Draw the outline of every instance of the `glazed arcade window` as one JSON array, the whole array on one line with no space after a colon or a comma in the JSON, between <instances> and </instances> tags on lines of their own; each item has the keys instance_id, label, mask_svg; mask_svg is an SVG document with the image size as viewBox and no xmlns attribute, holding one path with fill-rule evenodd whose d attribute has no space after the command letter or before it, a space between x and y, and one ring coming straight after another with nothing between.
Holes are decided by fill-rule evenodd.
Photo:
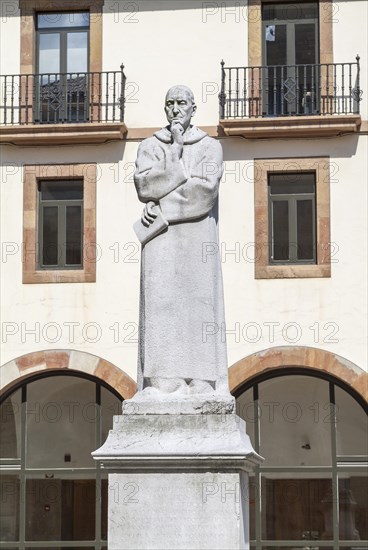
<instances>
[{"instance_id":1,"label":"glazed arcade window","mask_svg":"<svg viewBox=\"0 0 368 550\"><path fill-rule=\"evenodd\" d=\"M73 269L82 268L83 260L83 180L47 180L38 182L39 202L39 227L38 231L39 255L38 262L40 268L53 269Z\"/></svg>"},{"instance_id":2,"label":"glazed arcade window","mask_svg":"<svg viewBox=\"0 0 368 550\"><path fill-rule=\"evenodd\" d=\"M268 173L269 214L270 256L270 264L285 263L316 263L316 229L315 196L316 190L315 173L300 173L287 172L282 174Z\"/></svg>"}]
</instances>

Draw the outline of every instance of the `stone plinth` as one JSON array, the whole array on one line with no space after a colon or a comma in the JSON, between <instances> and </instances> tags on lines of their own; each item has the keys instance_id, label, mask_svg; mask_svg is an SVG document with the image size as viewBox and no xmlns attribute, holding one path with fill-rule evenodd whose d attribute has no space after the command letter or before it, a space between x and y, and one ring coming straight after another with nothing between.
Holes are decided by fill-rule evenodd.
<instances>
[{"instance_id":1,"label":"stone plinth","mask_svg":"<svg viewBox=\"0 0 368 550\"><path fill-rule=\"evenodd\" d=\"M224 401L223 406L207 403L202 408L185 404L184 409L198 412L180 414L180 403L157 404L157 410L150 404L149 410L143 405L138 407L134 400L125 403L123 415L114 417L114 427L104 445L93 453L94 459L102 461L102 466L115 473L109 473L109 550L175 550L236 550L249 548L248 523L249 519L248 472L263 460L255 453L245 432L245 422L234 414L231 398ZM207 410L218 412L203 412Z\"/></svg>"}]
</instances>

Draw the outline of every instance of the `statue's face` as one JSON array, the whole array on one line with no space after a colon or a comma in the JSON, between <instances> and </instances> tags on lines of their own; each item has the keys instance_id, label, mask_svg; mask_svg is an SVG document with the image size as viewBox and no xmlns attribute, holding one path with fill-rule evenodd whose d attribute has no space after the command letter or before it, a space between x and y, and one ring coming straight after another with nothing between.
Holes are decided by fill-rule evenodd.
<instances>
[{"instance_id":1,"label":"statue's face","mask_svg":"<svg viewBox=\"0 0 368 550\"><path fill-rule=\"evenodd\" d=\"M184 88L177 87L169 90L166 96L165 105L165 110L168 122L171 124L173 122L179 122L184 128L186 130L196 109L196 107L191 98L189 93Z\"/></svg>"}]
</instances>

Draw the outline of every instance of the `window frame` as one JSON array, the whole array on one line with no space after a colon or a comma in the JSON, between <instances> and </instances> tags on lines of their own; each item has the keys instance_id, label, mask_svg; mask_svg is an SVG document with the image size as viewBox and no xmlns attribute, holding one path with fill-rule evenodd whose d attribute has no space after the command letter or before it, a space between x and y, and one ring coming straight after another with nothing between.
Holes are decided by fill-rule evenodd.
<instances>
[{"instance_id":1,"label":"window frame","mask_svg":"<svg viewBox=\"0 0 368 550\"><path fill-rule=\"evenodd\" d=\"M36 46L37 36L36 13L53 12L90 11L89 39L89 55L88 59L90 72L102 72L102 17L104 0L58 0L51 2L48 0L20 0L21 20L20 61L20 74L32 74L36 72L37 51Z\"/></svg>"},{"instance_id":2,"label":"window frame","mask_svg":"<svg viewBox=\"0 0 368 550\"><path fill-rule=\"evenodd\" d=\"M90 25L86 26L57 27L52 27L38 28L37 21L37 16L47 14L47 12L42 12L38 11L35 13L36 23L36 58L35 62L36 74L41 74L39 69L40 61L39 57L40 55L40 35L57 34L60 36L60 74L67 73L67 64L68 42L67 44L68 34L75 33L79 33L83 32L87 33L87 67L86 71L80 71L81 73L85 72L89 73L90 59ZM63 13L84 13L86 12L66 11L63 10Z\"/></svg>"},{"instance_id":3,"label":"window frame","mask_svg":"<svg viewBox=\"0 0 368 550\"><path fill-rule=\"evenodd\" d=\"M316 265L316 189L313 193L293 193L272 195L269 175L276 173L274 172L268 172L268 204L269 208L268 212L269 220L269 265ZM275 260L273 257L273 246L274 242L273 231L273 202L283 201L288 202L288 222L289 244L289 260ZM313 217L312 228L313 234L312 238L313 242L313 259L298 259L296 255L298 247L297 234L298 217L297 210L297 202L302 200L308 200L312 202L312 213ZM301 173L311 173L303 171ZM297 246L292 247L293 244Z\"/></svg>"},{"instance_id":4,"label":"window frame","mask_svg":"<svg viewBox=\"0 0 368 550\"><path fill-rule=\"evenodd\" d=\"M61 200L63 199L42 200L42 191L41 186L43 182L56 181L60 180L54 180L42 179L38 181L38 237L37 241L38 245L38 253L37 261L38 269L83 269L83 211L84 197L80 199ZM56 207L58 210L58 250L61 249L61 258L56 265L43 264L43 220L45 207ZM81 207L81 227L80 231L81 239L81 264L67 264L66 259L66 231L67 225L66 216L67 218L66 209L69 206L77 206ZM65 180L70 181L81 182L83 191L84 189L83 180L78 179L76 180Z\"/></svg>"},{"instance_id":5,"label":"window frame","mask_svg":"<svg viewBox=\"0 0 368 550\"><path fill-rule=\"evenodd\" d=\"M254 200L255 268L255 279L331 277L331 259L336 249L330 239L330 157L311 157L309 158L271 158L265 159L255 158L254 163ZM270 247L271 239L270 228L268 179L269 173L297 173L299 172L315 172L316 176L315 185L315 227L316 259L315 263L308 262L288 263L270 263Z\"/></svg>"},{"instance_id":6,"label":"window frame","mask_svg":"<svg viewBox=\"0 0 368 550\"><path fill-rule=\"evenodd\" d=\"M46 15L51 12L35 11L35 44L36 52L35 56L36 88L36 108L34 111L35 122L42 124L61 124L65 122L83 123L89 121L89 102L86 100L89 94L90 48L90 17L88 26L76 26L66 27L58 26L52 27L38 28L38 15ZM68 48L68 35L75 34L83 32L87 34L87 63L85 71L73 72L67 71ZM40 68L40 39L42 35L53 35L51 34L59 35L59 72L52 72L41 73ZM58 87L61 95L60 104L53 114L50 120L49 104L47 108L47 117L44 116L41 89L44 85L44 78L42 74L48 75L47 80L46 87L55 85L52 79L53 75L59 75L59 82ZM75 76L80 78L84 78L84 90L81 98L78 90L77 109L76 121L71 116L71 110L73 102L71 97L73 93L73 81ZM89 13L89 11L63 10L62 13L68 14L77 13ZM74 75L69 81L67 75ZM81 116L78 112L82 110Z\"/></svg>"},{"instance_id":7,"label":"window frame","mask_svg":"<svg viewBox=\"0 0 368 550\"><path fill-rule=\"evenodd\" d=\"M36 468L27 463L27 441L26 436L27 428L27 394L30 385L44 379L53 379L57 386L59 377L88 381L94 385L95 406L100 414L96 414L95 429L96 448L102 445L103 441L101 437L103 420L102 415L103 398L102 391L104 390L110 393L122 403L124 399L116 390L103 380L87 373L62 370L37 374L16 384L8 391L3 394L0 399L0 406L13 395L20 394L19 427L19 455L15 458L0 457L0 470L4 476L18 476L19 489L17 506L18 510L18 541L0 541L0 547L25 548L34 546L48 548L62 548L66 545L80 548L87 547L97 549L108 547L108 538L103 538L103 526L107 537L107 516L103 512L106 505L102 486L108 484L107 473L103 471L99 462L94 461L92 465L78 466L66 465L62 469L56 466ZM26 513L27 497L32 497L32 491L27 492L27 482L33 478L41 479L41 474L46 479L57 478L61 475L64 480L81 481L86 480L95 482L96 493L95 508L95 534L94 539L62 540L46 540L38 541L26 539Z\"/></svg>"},{"instance_id":8,"label":"window frame","mask_svg":"<svg viewBox=\"0 0 368 550\"><path fill-rule=\"evenodd\" d=\"M257 465L250 481L255 487L256 498L254 502L255 508L254 527L255 537L250 542L250 548L254 550L260 550L265 547L276 549L284 545L301 549L308 545L321 547L321 542L330 548L339 548L352 546L366 548L366 540L352 541L340 536L338 526L338 506L340 501L339 480L342 473L366 473L366 456L355 456L339 455L336 443L337 439L338 408L336 404L335 389L339 388L344 391L357 402L364 412L368 413L367 405L361 397L346 384L342 383L332 375L322 372L316 372L306 368L283 367L273 372L268 371L251 378L239 387L233 395L239 399L246 391L250 391L252 398L248 405L253 405L250 417L254 425L253 446L256 452L261 454L261 421L262 411L260 405L262 401L262 383L266 381L281 378L287 384L288 376L305 376L325 381L328 389L328 401L330 408L325 409L325 414L329 416L331 451L331 464L327 466L277 466ZM270 540L262 538L262 530L264 526L262 522L263 513L261 496L261 483L262 477L266 478L267 474L274 474L276 473L296 475L301 473L331 475L333 495L333 520L334 530L332 540L316 541L312 539L300 540Z\"/></svg>"},{"instance_id":9,"label":"window frame","mask_svg":"<svg viewBox=\"0 0 368 550\"><path fill-rule=\"evenodd\" d=\"M248 0L248 66L255 67L262 65L262 4L283 3L288 3L287 0ZM333 63L333 23L334 19L333 15L334 7L333 0L318 0L319 8L319 62L323 64ZM294 0L289 3L294 4L302 3L304 0Z\"/></svg>"},{"instance_id":10,"label":"window frame","mask_svg":"<svg viewBox=\"0 0 368 550\"><path fill-rule=\"evenodd\" d=\"M296 53L294 46L295 42L295 26L298 24L314 24L316 29L315 44L315 57L314 64L318 64L320 56L319 37L319 19L320 15L318 12L318 0L315 2L305 2L308 4L317 4L317 17L314 19L308 18L296 20L282 19L273 20L264 17L264 7L274 3L270 2L262 2L262 65L269 66L267 62L266 42L265 38L266 34L266 27L272 24L276 26L281 25L286 25L287 47L287 58L289 58L286 65L296 65L295 55ZM285 4L289 4L292 6L297 6L296 3L284 1L286 2L281 2L281 5ZM302 6L304 2L300 4Z\"/></svg>"},{"instance_id":11,"label":"window frame","mask_svg":"<svg viewBox=\"0 0 368 550\"><path fill-rule=\"evenodd\" d=\"M97 168L95 163L87 164L53 165L24 165L23 192L24 201L23 214L23 283L27 284L42 283L56 283L73 282L84 283L96 281L96 266L97 258L96 235L96 188ZM82 239L82 267L41 267L39 261L38 233L40 224L39 216L39 182L47 180L83 180Z\"/></svg>"}]
</instances>

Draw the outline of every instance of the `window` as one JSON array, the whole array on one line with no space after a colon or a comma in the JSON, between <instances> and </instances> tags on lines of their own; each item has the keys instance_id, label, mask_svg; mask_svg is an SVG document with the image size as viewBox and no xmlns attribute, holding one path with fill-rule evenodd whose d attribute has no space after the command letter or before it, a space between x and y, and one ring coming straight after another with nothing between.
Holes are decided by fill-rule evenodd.
<instances>
[{"instance_id":1,"label":"window","mask_svg":"<svg viewBox=\"0 0 368 550\"><path fill-rule=\"evenodd\" d=\"M72 33L89 32L88 70L94 72L100 72L102 68L102 12L104 0L47 0L19 0L21 15L20 74L35 73L39 62L39 48L37 44L37 34L42 33L58 34L68 32ZM82 69L76 67L69 63L69 68L65 59L64 66L71 72ZM60 68L57 72L61 72L61 60L57 55L53 62L60 64ZM83 44L83 48L78 47L79 53L85 54L85 48ZM72 56L77 53L75 48L70 48ZM55 73L54 65L50 70ZM57 50L60 54L60 49L53 50L54 54ZM51 59L46 63L52 63Z\"/></svg>"},{"instance_id":2,"label":"window","mask_svg":"<svg viewBox=\"0 0 368 550\"><path fill-rule=\"evenodd\" d=\"M316 252L315 233L315 173L300 173L287 172L282 174L269 173L268 178L269 201L270 243L270 263L315 263Z\"/></svg>"},{"instance_id":3,"label":"window","mask_svg":"<svg viewBox=\"0 0 368 550\"><path fill-rule=\"evenodd\" d=\"M88 120L88 76L89 64L88 60L89 34L89 12L68 12L58 13L37 13L37 35L36 86L39 99L38 104L40 108L36 112L36 122L44 123L67 122L84 122Z\"/></svg>"},{"instance_id":4,"label":"window","mask_svg":"<svg viewBox=\"0 0 368 550\"><path fill-rule=\"evenodd\" d=\"M319 88L318 79L319 48L318 29L318 3L289 4L263 4L262 14L263 60L266 69L263 73L263 96L264 115L285 115L316 114L318 110L318 92Z\"/></svg>"},{"instance_id":5,"label":"window","mask_svg":"<svg viewBox=\"0 0 368 550\"><path fill-rule=\"evenodd\" d=\"M83 180L77 180L55 180L40 180L39 185L39 223L38 238L39 264L41 268L65 268L82 268L83 226Z\"/></svg>"},{"instance_id":6,"label":"window","mask_svg":"<svg viewBox=\"0 0 368 550\"><path fill-rule=\"evenodd\" d=\"M298 0L289 3L285 2L281 3L277 0L272 1L254 0L248 0L248 65L253 67L262 65L267 59L267 47L269 47L269 55L279 57L282 64L307 63L333 63L333 25L334 3L330 0L325 0L317 2L305 2ZM286 27L280 32L284 34L284 41L283 50L277 51L276 40L262 48L266 41L266 26L271 24L277 26L282 25ZM271 58L267 64L271 65ZM302 27L309 24L308 28ZM280 55L284 55L281 61Z\"/></svg>"},{"instance_id":7,"label":"window","mask_svg":"<svg viewBox=\"0 0 368 550\"><path fill-rule=\"evenodd\" d=\"M0 508L0 519L2 528L0 548L7 548L12 542L14 548L27 548L30 541L36 547L61 549L66 542L69 548L87 548L98 550L107 548L107 474L102 472L99 464L91 457L91 452L100 447L105 440L112 426L114 414L120 414L122 399L108 387L96 380L73 375L55 374L51 376L30 380L3 398L0 407L1 424L0 457L2 504Z\"/></svg>"},{"instance_id":8,"label":"window","mask_svg":"<svg viewBox=\"0 0 368 550\"><path fill-rule=\"evenodd\" d=\"M368 512L368 479L366 467L368 443L368 423L364 405L344 388L336 385L332 377L321 378L314 375L284 371L262 376L245 386L237 399L237 412L246 422L247 431L255 450L266 459L250 477L250 548L254 550L322 548L335 549L344 547L351 549L366 548L368 543L368 527L365 519Z\"/></svg>"},{"instance_id":9,"label":"window","mask_svg":"<svg viewBox=\"0 0 368 550\"><path fill-rule=\"evenodd\" d=\"M337 261L335 245L330 242L330 212L329 181L330 175L329 158L315 157L316 158L254 159L255 227L255 275L256 279L269 278L326 277L331 276L331 262Z\"/></svg>"},{"instance_id":10,"label":"window","mask_svg":"<svg viewBox=\"0 0 368 550\"><path fill-rule=\"evenodd\" d=\"M23 277L23 283L78 282L96 282L96 164L73 164L71 165L25 165L24 170Z\"/></svg>"}]
</instances>

